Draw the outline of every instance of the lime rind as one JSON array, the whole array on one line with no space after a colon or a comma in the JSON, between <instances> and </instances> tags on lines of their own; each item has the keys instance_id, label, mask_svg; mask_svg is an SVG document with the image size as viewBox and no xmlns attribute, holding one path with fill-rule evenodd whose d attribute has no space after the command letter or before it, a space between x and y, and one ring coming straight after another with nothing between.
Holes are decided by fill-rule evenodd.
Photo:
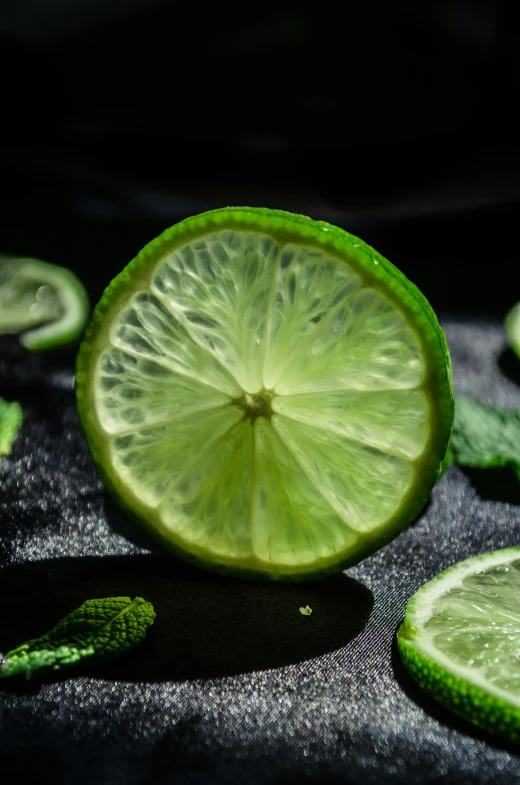
<instances>
[{"instance_id":1,"label":"lime rind","mask_svg":"<svg viewBox=\"0 0 520 785\"><path fill-rule=\"evenodd\" d=\"M420 649L401 634L398 638L398 648L404 664L410 674L426 692L446 708L475 725L514 744L520 743L520 709L509 702L488 692L476 684L447 671L443 665L432 660L429 652L423 653Z\"/></svg>"},{"instance_id":2,"label":"lime rind","mask_svg":"<svg viewBox=\"0 0 520 785\"><path fill-rule=\"evenodd\" d=\"M0 267L7 279L3 284L6 290L2 300L2 315L0 319L0 333L21 333L20 341L28 350L43 351L59 347L77 339L85 326L89 315L89 302L87 293L76 275L67 268L30 258L0 257Z\"/></svg>"},{"instance_id":3,"label":"lime rind","mask_svg":"<svg viewBox=\"0 0 520 785\"><path fill-rule=\"evenodd\" d=\"M512 641L520 635L520 614L516 612L516 629L502 630L498 621L504 616L515 625L510 612L511 605L504 601L504 593L492 587L492 594L484 596L473 586L464 585L469 580L483 585L493 579L493 570L502 571L520 560L520 548L509 548L469 558L443 571L419 589L408 602L405 618L397 634L398 646L403 661L413 678L430 694L442 704L476 725L513 743L520 743L520 693L516 685L516 692L501 687L500 669L507 672L507 658L502 641L507 637ZM479 625L475 626L464 605L463 592L478 613ZM499 641L497 650L498 658L492 666L492 680L487 678L483 670ZM445 619L440 636L440 624L432 626L432 621L445 605ZM461 615L464 637L460 635L459 626L452 612L455 607ZM484 644L475 644L475 633L485 640ZM446 601L452 602L451 610L446 610ZM490 653L483 657L481 645ZM446 650L439 649L439 640ZM460 646L460 656L455 655Z\"/></svg>"},{"instance_id":4,"label":"lime rind","mask_svg":"<svg viewBox=\"0 0 520 785\"><path fill-rule=\"evenodd\" d=\"M508 342L512 350L520 357L520 303L518 303L507 313L505 320L504 325Z\"/></svg>"},{"instance_id":5,"label":"lime rind","mask_svg":"<svg viewBox=\"0 0 520 785\"><path fill-rule=\"evenodd\" d=\"M142 522L167 547L188 560L199 562L218 570L262 578L283 579L314 579L354 563L383 545L414 519L424 504L438 472L449 436L453 411L452 385L445 339L426 300L403 286L402 279L390 272L391 265L373 251L370 258L355 238L339 230L333 231L308 219L286 213L252 208L230 208L189 219L168 230L144 249L109 286L95 310L78 356L77 373L77 398L80 417L94 460L105 483L114 496ZM365 284L381 287L387 301L393 301L404 314L404 325L420 323L420 350L417 356L426 358L421 374L422 388L427 396L438 403L430 412L430 433L413 461L415 471L420 478L422 490L416 486L402 498L402 509L381 526L358 537L351 531L346 549L320 555L318 549L305 566L289 558L279 563L270 563L269 548L263 550L264 558L252 557L232 560L209 550L202 537L198 542L186 540L181 531L168 530L144 502L141 494L121 486L121 477L107 456L106 430L107 412L102 413L103 426L96 411L93 379L90 356L97 357L113 339L118 347L127 351L132 319L129 314L128 322L114 340L114 325L108 317L108 311L123 313L133 308L132 302L148 291L159 262L168 259L171 292L178 298L185 281L178 276L176 250L191 243L193 247L203 245L209 235L224 229L265 234L286 246L308 244L317 247L319 252L342 260L350 296L355 298L356 280L361 274ZM284 351L274 359L265 354L254 354L260 336L251 332L245 322L246 312L225 315L243 327L243 348L252 348L255 361L240 367L242 385L253 393L262 384L255 374L263 362L265 367L282 369L277 379L286 377L292 351ZM207 349L218 360L223 358L208 341L213 340L207 325L200 326L200 313L193 320L189 313L181 322L197 346ZM154 297L160 297L169 281L163 279L155 284ZM258 301L265 300L269 293L269 275ZM238 354L220 365L224 368L241 359ZM178 303L180 309L188 307L185 300ZM242 350L239 355L246 358L250 352ZM266 330L273 325L272 312ZM261 424L259 419L255 424L257 431ZM127 346L116 343L127 340ZM141 346L138 352L148 351Z\"/></svg>"},{"instance_id":6,"label":"lime rind","mask_svg":"<svg viewBox=\"0 0 520 785\"><path fill-rule=\"evenodd\" d=\"M414 627L423 625L429 617L432 603L448 591L455 587L460 586L466 577L473 575L477 572L479 567L483 570L497 565L506 564L520 558L520 548L501 549L471 557L445 569L421 587L417 591L408 602L405 621L406 625Z\"/></svg>"}]
</instances>

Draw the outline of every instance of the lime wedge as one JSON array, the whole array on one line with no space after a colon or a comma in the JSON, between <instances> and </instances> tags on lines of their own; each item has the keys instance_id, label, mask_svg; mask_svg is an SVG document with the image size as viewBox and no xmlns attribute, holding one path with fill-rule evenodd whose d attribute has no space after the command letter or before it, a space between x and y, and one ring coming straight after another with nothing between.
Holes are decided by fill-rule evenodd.
<instances>
[{"instance_id":1,"label":"lime wedge","mask_svg":"<svg viewBox=\"0 0 520 785\"><path fill-rule=\"evenodd\" d=\"M419 514L437 477L452 427L453 399L450 363L445 338L429 304L413 285L379 254L356 238L331 225L279 211L254 208L232 208L213 211L182 221L148 245L108 287L93 315L78 356L76 389L79 415L91 453L108 490L167 546L188 560L222 571L273 579L314 579L356 562L389 541Z\"/></svg>"},{"instance_id":2,"label":"lime wedge","mask_svg":"<svg viewBox=\"0 0 520 785\"><path fill-rule=\"evenodd\" d=\"M505 320L504 325L509 345L520 358L520 303L518 303L507 313Z\"/></svg>"},{"instance_id":3,"label":"lime wedge","mask_svg":"<svg viewBox=\"0 0 520 785\"><path fill-rule=\"evenodd\" d=\"M28 350L43 350L56 348L72 341L79 337L87 321L89 313L89 304L88 297L82 284L72 272L66 268L34 259L0 256L0 334L21 334L20 341Z\"/></svg>"},{"instance_id":4,"label":"lime wedge","mask_svg":"<svg viewBox=\"0 0 520 785\"><path fill-rule=\"evenodd\" d=\"M398 632L398 644L403 661L413 678L438 701L473 723L512 742L520 742L520 548L510 548L467 559L444 571L420 588L408 603L404 621Z\"/></svg>"}]
</instances>

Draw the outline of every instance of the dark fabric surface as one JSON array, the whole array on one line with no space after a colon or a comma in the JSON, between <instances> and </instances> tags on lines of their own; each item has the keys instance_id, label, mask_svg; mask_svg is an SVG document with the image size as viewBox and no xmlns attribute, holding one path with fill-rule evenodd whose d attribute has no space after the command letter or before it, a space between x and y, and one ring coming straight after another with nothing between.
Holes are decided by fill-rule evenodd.
<instances>
[{"instance_id":1,"label":"dark fabric surface","mask_svg":"<svg viewBox=\"0 0 520 785\"><path fill-rule=\"evenodd\" d=\"M411 593L440 570L465 557L520 542L520 500L518 490L504 473L466 473L453 467L433 491L430 503L415 524L385 549L339 576L316 584L277 586L222 578L191 568L160 552L123 517L106 496L94 470L76 420L73 391L73 352L32 357L10 340L0 343L0 396L21 401L26 419L11 456L0 460L0 650L4 650L46 630L85 599L113 594L140 595L154 602L158 620L144 643L118 663L95 670L66 674L58 681L0 684L0 780L63 785L214 784L249 785L307 783L520 783L520 757L436 705L411 682L399 661L394 637ZM505 349L505 338L498 323L443 321L452 352L456 389L489 402L520 407L520 364ZM298 607L309 604L313 616L302 617Z\"/></svg>"}]
</instances>

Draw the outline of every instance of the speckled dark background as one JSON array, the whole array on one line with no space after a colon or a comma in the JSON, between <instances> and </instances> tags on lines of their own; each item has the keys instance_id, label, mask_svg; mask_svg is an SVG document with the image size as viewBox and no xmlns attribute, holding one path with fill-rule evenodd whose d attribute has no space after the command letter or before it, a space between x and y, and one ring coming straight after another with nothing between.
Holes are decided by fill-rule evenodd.
<instances>
[{"instance_id":1,"label":"speckled dark background","mask_svg":"<svg viewBox=\"0 0 520 785\"><path fill-rule=\"evenodd\" d=\"M429 782L498 784L520 782L520 757L436 705L411 682L399 661L394 636L410 595L427 579L461 558L520 542L520 497L507 473L471 473L452 468L433 491L431 501L415 524L385 549L339 576L312 585L276 586L226 579L191 568L161 553L125 520L106 496L94 470L77 422L73 392L73 352L32 357L10 339L0 343L0 395L21 401L26 417L12 454L0 462L0 650L43 632L86 598L115 594L141 595L155 603L158 618L145 643L118 663L95 670L68 674L55 681L0 685L0 776L5 784L17 781L71 785L205 784L260 785ZM451 349L457 390L501 405L520 406L520 363L508 352L499 322L444 321ZM309 603L313 616L303 617L297 609Z\"/></svg>"},{"instance_id":2,"label":"speckled dark background","mask_svg":"<svg viewBox=\"0 0 520 785\"><path fill-rule=\"evenodd\" d=\"M0 252L32 256L72 268L86 285L94 304L111 278L154 236L186 216L225 205L256 205L298 212L342 226L375 247L419 286L438 313L458 315L460 322L445 317L458 390L499 404L520 405L520 362L507 353L500 320L520 296L517 282L520 211L520 145L516 115L520 96L519 15L514 0L315 2L241 3L240 14L222 4L174 3L169 0L9 0L0 3ZM409 680L396 655L395 633L411 593L439 570L466 556L520 542L520 490L505 473L448 471L419 520L387 548L345 574L319 584L283 587L232 581L199 572L157 552L112 506L98 481L77 424L73 394L73 352L31 357L10 340L0 340L0 396L22 400L26 418L12 455L0 461L0 652L45 630L86 598L110 594L141 594L154 602L159 616L142 647L109 668L68 675L58 683L0 684L0 785L333 785L381 783L520 783L520 760L516 755L436 706ZM314 609L310 618L297 612L306 603Z\"/></svg>"}]
</instances>

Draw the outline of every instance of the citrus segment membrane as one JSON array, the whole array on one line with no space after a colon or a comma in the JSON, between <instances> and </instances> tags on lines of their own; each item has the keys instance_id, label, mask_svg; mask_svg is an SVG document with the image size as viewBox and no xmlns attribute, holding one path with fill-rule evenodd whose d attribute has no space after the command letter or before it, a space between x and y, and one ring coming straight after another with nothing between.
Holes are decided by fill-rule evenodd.
<instances>
[{"instance_id":1,"label":"citrus segment membrane","mask_svg":"<svg viewBox=\"0 0 520 785\"><path fill-rule=\"evenodd\" d=\"M113 347L104 353L99 366L98 391L98 410L107 433L120 433L156 423L172 424L177 420L195 412L222 406L230 401L230 397L221 391L190 376L185 375L157 361Z\"/></svg>"},{"instance_id":2,"label":"citrus segment membrane","mask_svg":"<svg viewBox=\"0 0 520 785\"><path fill-rule=\"evenodd\" d=\"M273 411L293 420L378 448L413 460L421 455L426 445L429 434L428 422L430 406L426 396L421 390L387 390L383 391L335 391L276 396L272 402Z\"/></svg>"},{"instance_id":3,"label":"citrus segment membrane","mask_svg":"<svg viewBox=\"0 0 520 785\"><path fill-rule=\"evenodd\" d=\"M304 247L289 243L283 247L273 271L273 288L266 316L265 349L263 367L263 383L266 389L275 389L287 365L295 355L299 356L306 341L311 343L321 322L331 309L340 303L344 303L361 287L361 277L353 272L347 264L341 263L321 249Z\"/></svg>"},{"instance_id":4,"label":"citrus segment membrane","mask_svg":"<svg viewBox=\"0 0 520 785\"><path fill-rule=\"evenodd\" d=\"M130 302L110 329L110 343L126 355L152 360L173 375L179 374L192 379L201 385L207 385L230 396L240 396L241 389L236 380L214 355L194 340L180 321L181 313L177 319L166 301L146 292L139 292L132 297ZM146 371L138 375L140 379L146 375Z\"/></svg>"},{"instance_id":5,"label":"citrus segment membrane","mask_svg":"<svg viewBox=\"0 0 520 785\"><path fill-rule=\"evenodd\" d=\"M224 231L200 238L172 252L157 268L152 280L152 288L174 320L183 326L192 340L220 362L233 375L241 390L256 394L263 386L262 374L266 315L266 303L270 298L273 276L280 249L277 243L270 237L252 232Z\"/></svg>"},{"instance_id":6,"label":"citrus segment membrane","mask_svg":"<svg viewBox=\"0 0 520 785\"><path fill-rule=\"evenodd\" d=\"M494 565L483 571L468 575L462 580L461 585L449 590L435 601L431 616L423 626L429 643L459 666L474 673L477 679L515 696L520 707L520 670L519 666L520 636L520 551L517 559L506 564Z\"/></svg>"},{"instance_id":7,"label":"citrus segment membrane","mask_svg":"<svg viewBox=\"0 0 520 785\"><path fill-rule=\"evenodd\" d=\"M369 531L388 518L403 499L413 477L413 468L406 460L332 433L277 416L273 421L273 426L278 435L287 446L306 476L308 482L314 484L329 504L351 528L362 531Z\"/></svg>"},{"instance_id":8,"label":"citrus segment membrane","mask_svg":"<svg viewBox=\"0 0 520 785\"><path fill-rule=\"evenodd\" d=\"M270 563L291 565L310 563L336 555L355 543L358 537L351 527L343 521L314 483L309 480L280 436L266 419L260 417L255 424L255 462L257 478L252 519L254 553L258 559ZM302 525L309 517L312 513L312 526Z\"/></svg>"},{"instance_id":9,"label":"citrus segment membrane","mask_svg":"<svg viewBox=\"0 0 520 785\"><path fill-rule=\"evenodd\" d=\"M238 407L226 407L208 411L189 414L169 424L163 423L153 426L136 427L132 432L117 436L111 440L112 463L118 474L136 496L152 507L159 507L174 483L179 485L186 474L194 476L200 474L200 463L208 457L217 462L222 446L221 437L242 419L242 413Z\"/></svg>"},{"instance_id":10,"label":"citrus segment membrane","mask_svg":"<svg viewBox=\"0 0 520 785\"><path fill-rule=\"evenodd\" d=\"M307 337L275 386L276 391L281 394L327 390L357 389L361 390L388 389L412 389L420 385L424 378L424 365L418 337L407 323L404 317L384 295L370 287L363 289L350 298L345 298L327 313L315 333Z\"/></svg>"},{"instance_id":11,"label":"citrus segment membrane","mask_svg":"<svg viewBox=\"0 0 520 785\"><path fill-rule=\"evenodd\" d=\"M431 329L431 314L419 328L398 301L409 296L405 289L394 296L392 279L380 285L355 258L317 241L261 227L218 228L218 218L209 228L171 243L166 239L141 261L138 275L122 274L112 295L110 286L102 301L103 309L82 350L78 367L78 400L85 431L97 462L120 499L149 523L164 541L206 563L279 577L322 570L366 549L365 542L381 542L421 483L421 465L432 439L433 412L423 332Z\"/></svg>"},{"instance_id":12,"label":"citrus segment membrane","mask_svg":"<svg viewBox=\"0 0 520 785\"><path fill-rule=\"evenodd\" d=\"M98 415L111 442L113 466L128 489L157 511L163 525L176 536L212 553L284 564L306 563L342 552L357 539L356 531L369 532L389 519L413 482L412 459L421 453L427 439L427 401L418 388L425 371L418 339L400 312L383 294L369 287L346 264L318 249L279 244L268 236L252 232L222 231L195 240L166 255L151 273L151 292L137 291L109 328L110 347L100 357L96 395ZM264 417L229 433L246 415L235 402L270 389L272 411L278 413L271 421ZM312 510L312 526L301 526Z\"/></svg>"},{"instance_id":13,"label":"citrus segment membrane","mask_svg":"<svg viewBox=\"0 0 520 785\"><path fill-rule=\"evenodd\" d=\"M248 559L252 556L251 528L243 525L250 518L254 483L254 437L251 423L242 419L236 425L201 449L197 460L185 466L184 470L170 486L159 509L162 521L172 535L209 556L215 554L221 558ZM232 410L234 420L243 417L243 413Z\"/></svg>"}]
</instances>

